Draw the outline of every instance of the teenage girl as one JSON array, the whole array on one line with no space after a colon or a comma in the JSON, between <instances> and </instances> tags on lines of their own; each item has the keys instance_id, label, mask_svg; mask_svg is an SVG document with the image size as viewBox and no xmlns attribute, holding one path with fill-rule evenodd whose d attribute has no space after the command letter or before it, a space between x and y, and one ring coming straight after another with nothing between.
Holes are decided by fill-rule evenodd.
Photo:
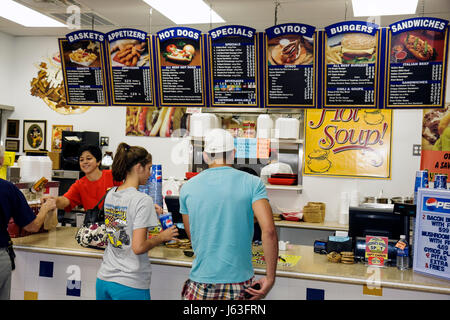
<instances>
[{"instance_id":1,"label":"teenage girl","mask_svg":"<svg viewBox=\"0 0 450 320\"><path fill-rule=\"evenodd\" d=\"M104 254L101 266L97 274L96 289L96 300L150 300L151 266L148 255L148 251L166 241L174 240L178 233L177 227L173 226L163 231L157 236L148 238L147 229L158 225L158 220L153 201L151 197L137 190L139 185L145 184L151 174L152 156L144 148L121 143L118 147L112 165L112 173L115 181L125 181L121 186L112 188L108 193L104 204L105 216L105 223L107 230L109 242ZM158 210L162 212L161 208L157 206Z\"/></svg>"}]
</instances>

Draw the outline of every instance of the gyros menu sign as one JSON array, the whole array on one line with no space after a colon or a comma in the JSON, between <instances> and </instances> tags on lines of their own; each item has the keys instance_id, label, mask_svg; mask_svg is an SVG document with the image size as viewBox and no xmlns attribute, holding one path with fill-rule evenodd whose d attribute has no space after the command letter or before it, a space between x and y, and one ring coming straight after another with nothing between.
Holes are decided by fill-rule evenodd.
<instances>
[{"instance_id":1,"label":"gyros menu sign","mask_svg":"<svg viewBox=\"0 0 450 320\"><path fill-rule=\"evenodd\" d=\"M59 39L59 45L62 67L67 105L80 105L103 106L108 106L108 95L105 56L104 54L105 34L95 31L81 30L67 34L65 38Z\"/></svg>"},{"instance_id":2,"label":"gyros menu sign","mask_svg":"<svg viewBox=\"0 0 450 320\"><path fill-rule=\"evenodd\" d=\"M388 49L386 86L385 107L390 108L443 107L445 100L445 82L447 70L448 20L424 17L405 20L391 24L388 33Z\"/></svg>"},{"instance_id":3,"label":"gyros menu sign","mask_svg":"<svg viewBox=\"0 0 450 320\"><path fill-rule=\"evenodd\" d=\"M374 108L378 107L378 73L380 62L378 50L380 46L380 34L378 25L361 21L349 21L330 25L325 28L326 33L323 38L323 78L322 99L324 108L331 107L355 107Z\"/></svg>"},{"instance_id":4,"label":"gyros menu sign","mask_svg":"<svg viewBox=\"0 0 450 320\"><path fill-rule=\"evenodd\" d=\"M391 110L363 109L342 109L307 110L305 121L305 158L304 175L321 175L351 177L380 178L391 178L391 149L392 127L392 115Z\"/></svg>"},{"instance_id":5,"label":"gyros menu sign","mask_svg":"<svg viewBox=\"0 0 450 320\"><path fill-rule=\"evenodd\" d=\"M265 105L268 107L285 107L294 108L315 106L315 96L316 88L315 84L316 76L316 47L315 27L301 24L292 23L288 24L278 25L265 30L265 74L264 78L265 84Z\"/></svg>"},{"instance_id":6,"label":"gyros menu sign","mask_svg":"<svg viewBox=\"0 0 450 320\"><path fill-rule=\"evenodd\" d=\"M209 31L208 51L209 55L210 91L210 106L215 107L227 107L231 106L250 107L259 107L259 60L258 43L259 45L259 34L257 34L255 29L244 26L224 26Z\"/></svg>"},{"instance_id":7,"label":"gyros menu sign","mask_svg":"<svg viewBox=\"0 0 450 320\"><path fill-rule=\"evenodd\" d=\"M146 32L133 29L117 29L106 34L107 39L106 43L109 71L110 77L109 77L111 92L111 105L126 105L152 106L155 104L154 93L153 60L153 55L150 37L148 37Z\"/></svg>"},{"instance_id":8,"label":"gyros menu sign","mask_svg":"<svg viewBox=\"0 0 450 320\"><path fill-rule=\"evenodd\" d=\"M156 50L158 70L159 94L159 104L162 106L206 106L205 74L204 49L204 37L199 30L181 27L176 27L162 30L157 33Z\"/></svg>"}]
</instances>

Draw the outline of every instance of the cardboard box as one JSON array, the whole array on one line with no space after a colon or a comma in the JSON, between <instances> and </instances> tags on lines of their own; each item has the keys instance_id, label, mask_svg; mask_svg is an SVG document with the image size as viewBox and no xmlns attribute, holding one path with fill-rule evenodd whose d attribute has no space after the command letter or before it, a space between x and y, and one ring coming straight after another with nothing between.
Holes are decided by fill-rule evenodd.
<instances>
[{"instance_id":1,"label":"cardboard box","mask_svg":"<svg viewBox=\"0 0 450 320\"><path fill-rule=\"evenodd\" d=\"M49 156L52 162L52 170L60 170L60 152L48 152L48 156Z\"/></svg>"}]
</instances>

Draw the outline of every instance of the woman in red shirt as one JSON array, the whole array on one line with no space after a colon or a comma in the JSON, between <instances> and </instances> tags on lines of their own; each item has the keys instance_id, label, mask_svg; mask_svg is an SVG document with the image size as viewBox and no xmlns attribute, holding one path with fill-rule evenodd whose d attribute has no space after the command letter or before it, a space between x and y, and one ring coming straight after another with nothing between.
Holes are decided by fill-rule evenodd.
<instances>
[{"instance_id":1,"label":"woman in red shirt","mask_svg":"<svg viewBox=\"0 0 450 320\"><path fill-rule=\"evenodd\" d=\"M74 183L64 195L56 198L56 205L58 209L63 209L68 212L78 205L82 205L85 210L92 209L100 200L105 194L108 189L114 186L120 186L123 182L113 181L112 170L100 170L99 168L102 158L102 154L100 149L98 146L88 145L80 147L79 156L80 169L85 173L85 176Z\"/></svg>"}]
</instances>

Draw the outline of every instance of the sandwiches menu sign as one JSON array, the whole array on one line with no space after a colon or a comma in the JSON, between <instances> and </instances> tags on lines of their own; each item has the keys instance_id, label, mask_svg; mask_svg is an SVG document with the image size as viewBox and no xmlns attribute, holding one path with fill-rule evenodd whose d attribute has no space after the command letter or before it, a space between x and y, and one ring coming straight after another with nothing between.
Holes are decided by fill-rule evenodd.
<instances>
[{"instance_id":1,"label":"sandwiches menu sign","mask_svg":"<svg viewBox=\"0 0 450 320\"><path fill-rule=\"evenodd\" d=\"M447 67L448 30L447 25L449 21L435 18L413 18L391 24L388 33L388 49L386 87L385 107L390 108L443 107L444 103L445 79Z\"/></svg>"},{"instance_id":2,"label":"sandwiches menu sign","mask_svg":"<svg viewBox=\"0 0 450 320\"><path fill-rule=\"evenodd\" d=\"M132 29L119 29L107 33L107 56L109 60L109 67L111 94L111 105L125 105L154 106L154 88L152 72L153 72L152 48L150 44L150 39L144 31Z\"/></svg>"},{"instance_id":3,"label":"sandwiches menu sign","mask_svg":"<svg viewBox=\"0 0 450 320\"><path fill-rule=\"evenodd\" d=\"M349 21L331 25L325 28L323 48L323 88L322 95L323 107L356 107L373 108L377 107L378 87L378 72L380 60L377 50L380 40L378 25L361 21Z\"/></svg>"},{"instance_id":4,"label":"sandwiches menu sign","mask_svg":"<svg viewBox=\"0 0 450 320\"><path fill-rule=\"evenodd\" d=\"M259 107L258 89L259 85L258 76L259 56L258 52L259 34L257 34L255 29L243 26L234 25L221 27L209 31L209 61L210 83L210 106L215 107L227 107L231 106L250 107Z\"/></svg>"},{"instance_id":5,"label":"sandwiches menu sign","mask_svg":"<svg viewBox=\"0 0 450 320\"><path fill-rule=\"evenodd\" d=\"M96 31L86 30L79 30L66 35L66 38L59 39L59 44L67 105L77 105L108 106L107 87L104 50L105 38L104 34Z\"/></svg>"},{"instance_id":6,"label":"sandwiches menu sign","mask_svg":"<svg viewBox=\"0 0 450 320\"><path fill-rule=\"evenodd\" d=\"M316 58L315 54L317 51L316 46L315 27L301 24L292 23L288 24L278 25L265 30L265 58L263 63L265 63L265 105L268 107L288 107L292 108L301 107L315 107L315 96L316 88L315 84Z\"/></svg>"}]
</instances>

